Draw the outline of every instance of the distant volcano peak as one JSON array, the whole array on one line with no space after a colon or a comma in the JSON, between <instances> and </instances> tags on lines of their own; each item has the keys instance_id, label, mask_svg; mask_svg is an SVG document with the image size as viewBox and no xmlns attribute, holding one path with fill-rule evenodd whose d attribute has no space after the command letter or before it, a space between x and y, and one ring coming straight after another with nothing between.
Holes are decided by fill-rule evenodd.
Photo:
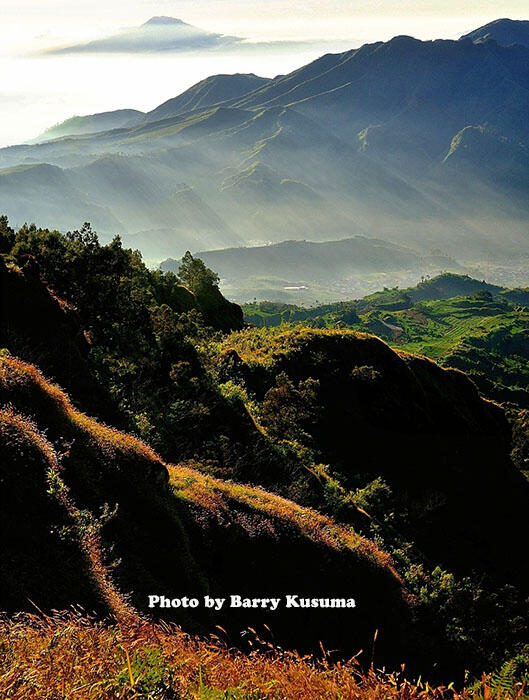
<instances>
[{"instance_id":1,"label":"distant volcano peak","mask_svg":"<svg viewBox=\"0 0 529 700\"><path fill-rule=\"evenodd\" d=\"M155 16L150 19L141 26L154 26L152 25L161 26L188 26L186 23L179 19L167 16Z\"/></svg>"}]
</instances>

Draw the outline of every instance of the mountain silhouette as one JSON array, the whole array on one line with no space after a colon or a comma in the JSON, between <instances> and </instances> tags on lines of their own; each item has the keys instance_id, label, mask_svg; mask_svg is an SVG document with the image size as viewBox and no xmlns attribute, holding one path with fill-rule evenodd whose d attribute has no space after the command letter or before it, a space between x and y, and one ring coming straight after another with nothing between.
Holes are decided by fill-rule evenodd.
<instances>
[{"instance_id":1,"label":"mountain silhouette","mask_svg":"<svg viewBox=\"0 0 529 700\"><path fill-rule=\"evenodd\" d=\"M505 46L509 46L513 44L520 44L529 48L529 20L513 20L505 18L493 21L461 37L463 39L470 39L477 44L489 40L494 40L499 44Z\"/></svg>"},{"instance_id":2,"label":"mountain silhouette","mask_svg":"<svg viewBox=\"0 0 529 700\"><path fill-rule=\"evenodd\" d=\"M250 74L214 75L116 130L0 150L0 190L7 213L19 221L20 207L13 206L11 180L19 177L15 169L20 165L44 163L61 168L77 202L90 202L108 212L102 235L161 232L140 240L153 258L180 257L189 246L189 238L176 222L182 221L195 241L194 250L295 239L332 240L363 234L426 252L435 247L459 259L487 255L519 256L527 250L529 159L529 49L518 43L503 47L497 41L449 40L423 41L399 35L389 41L372 43L343 53L325 55L292 72L269 80ZM53 212L50 203L62 201L61 185L54 179L58 192L50 192L51 183L43 183L44 202L38 193L30 203L35 216L44 226L63 221L64 210ZM151 20L140 31L157 38L173 33L205 37L178 20L162 17ZM68 214L84 221L87 207L80 205ZM115 174L109 186L102 186L112 160ZM174 196L185 185L194 197ZM110 221L120 221L121 229L111 230ZM195 205L197 224L191 226ZM93 115L91 123L104 116ZM494 233L501 227L501 239Z\"/></svg>"}]
</instances>

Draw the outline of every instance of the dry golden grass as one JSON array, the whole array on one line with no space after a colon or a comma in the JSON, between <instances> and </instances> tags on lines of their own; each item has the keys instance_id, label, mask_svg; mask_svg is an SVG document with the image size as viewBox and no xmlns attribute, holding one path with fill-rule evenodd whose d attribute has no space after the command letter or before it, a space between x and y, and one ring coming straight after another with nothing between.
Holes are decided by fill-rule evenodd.
<instances>
[{"instance_id":1,"label":"dry golden grass","mask_svg":"<svg viewBox=\"0 0 529 700\"><path fill-rule=\"evenodd\" d=\"M358 535L350 528L337 526L335 522L311 509L299 506L293 502L269 493L262 489L223 481L205 475L198 470L183 466L165 465L149 446L132 436L101 424L77 410L70 402L67 396L59 387L48 382L36 367L10 356L2 356L0 360L0 387L9 396L37 389L51 398L59 413L81 431L89 434L101 450L109 457L117 452L133 454L149 462L154 462L168 469L172 485L178 496L195 503L210 511L229 510L229 500L243 503L264 515L293 523L301 532L312 540L337 549L351 549L369 557L380 565L388 568L392 566L389 556L377 548L373 543ZM47 455L54 468L58 469L57 457L51 445L39 432L31 420L9 410L5 415L12 421L16 419L18 428L24 432L31 431L31 437Z\"/></svg>"},{"instance_id":2,"label":"dry golden grass","mask_svg":"<svg viewBox=\"0 0 529 700\"><path fill-rule=\"evenodd\" d=\"M372 542L360 536L350 527L338 524L330 518L310 509L259 488L217 479L184 465L167 465L170 482L177 496L215 513L221 513L228 515L232 512L234 503L249 506L265 518L291 523L305 536L314 542L322 544L336 550L349 550L364 556L392 573L396 579L400 580L392 565L390 556L381 550Z\"/></svg>"},{"instance_id":3,"label":"dry golden grass","mask_svg":"<svg viewBox=\"0 0 529 700\"><path fill-rule=\"evenodd\" d=\"M104 558L100 539L97 533L81 527L80 512L71 499L68 487L62 480L61 475L62 470L58 456L53 447L30 419L15 412L12 407L0 408L0 436L5 426L11 426L17 431L22 441L27 441L42 457L48 468L47 478L50 489L50 493L66 512L75 531L77 540L86 558L88 573L92 579L95 587L106 602L109 608L117 618L124 619L134 614L119 591L115 586L103 562Z\"/></svg>"},{"instance_id":4,"label":"dry golden grass","mask_svg":"<svg viewBox=\"0 0 529 700\"><path fill-rule=\"evenodd\" d=\"M362 675L356 662L332 665L273 648L255 639L257 651L249 655L227 648L219 638L204 642L188 636L178 628L161 624L155 625L139 618L116 589L104 564L98 534L78 528L77 536L88 559L88 571L118 622L106 625L73 613L57 614L53 617L24 615L0 619L0 698L100 698L168 698L209 700L222 698L260 700L265 698L305 700L411 700L418 698L441 700L521 700L527 696L522 689L498 696L484 683L479 691L457 693L451 688L430 688L423 683L413 684L398 676L372 672ZM390 571L398 582L390 558L372 543L318 513L259 489L214 479L186 466L168 466L172 488L178 497L211 513L229 514L237 503L251 507L273 526L275 522L292 524L309 539L337 550L350 550L368 558ZM165 467L158 456L146 445L128 435L99 424L76 410L58 387L49 384L36 368L10 357L0 357L0 392L9 402L37 390L47 395L59 412L82 432L87 432L103 451L129 453ZM61 476L61 461L52 446L31 420L20 415L18 406L0 409L0 422L17 429L45 457L51 475ZM78 513L64 483L55 495L76 522Z\"/></svg>"},{"instance_id":5,"label":"dry golden grass","mask_svg":"<svg viewBox=\"0 0 529 700\"><path fill-rule=\"evenodd\" d=\"M127 454L133 454L153 462L161 463L160 459L150 447L136 438L110 427L104 425L92 419L79 411L72 405L64 391L59 387L47 381L37 368L14 357L8 355L0 357L0 390L4 390L9 402L11 393L14 396L26 392L38 390L52 399L58 411L79 429L88 433L97 444L100 449L110 457L118 451Z\"/></svg>"},{"instance_id":6,"label":"dry golden grass","mask_svg":"<svg viewBox=\"0 0 529 700\"><path fill-rule=\"evenodd\" d=\"M51 468L58 469L59 464L56 452L53 447L39 431L35 424L26 416L22 416L15 411L12 406L8 405L0 408L0 425L12 426L20 435L21 440L31 443L35 448L41 452ZM1 370L1 358L0 360L0 372Z\"/></svg>"},{"instance_id":7,"label":"dry golden grass","mask_svg":"<svg viewBox=\"0 0 529 700\"><path fill-rule=\"evenodd\" d=\"M218 639L203 641L185 635L178 628L131 619L119 625L99 623L76 614L64 612L51 618L26 615L0 620L0 697L5 698L80 698L123 698L148 699L153 698L203 700L226 698L258 700L268 698L287 700L472 700L521 700L528 697L522 687L503 695L494 694L485 679L478 690L457 692L450 687L431 688L425 682L412 683L398 676L372 671L363 675L354 659L347 663L329 664L325 657L319 661L274 649L262 649L246 655L228 648Z\"/></svg>"}]
</instances>

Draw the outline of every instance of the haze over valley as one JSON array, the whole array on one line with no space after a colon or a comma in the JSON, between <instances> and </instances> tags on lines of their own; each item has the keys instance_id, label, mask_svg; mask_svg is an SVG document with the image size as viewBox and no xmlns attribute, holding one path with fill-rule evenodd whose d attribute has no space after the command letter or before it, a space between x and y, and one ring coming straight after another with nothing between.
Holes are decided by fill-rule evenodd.
<instances>
[{"instance_id":1,"label":"haze over valley","mask_svg":"<svg viewBox=\"0 0 529 700\"><path fill-rule=\"evenodd\" d=\"M288 240L333 241L361 235L413 250L395 280L411 281L409 274L427 274L470 264L508 264L528 255L529 112L529 49L522 41L528 34L527 23L501 20L458 40L421 41L405 35L340 53L328 53L296 70L272 79L249 73L212 75L146 113L128 108L70 119L47 130L30 144L0 149L0 195L3 209L15 225L35 221L69 231L89 220L105 241L119 233L125 245L137 248L151 265L186 252L264 245ZM202 44L221 41L220 35L196 30L175 19L156 17L141 30L152 40L167 31ZM312 279L293 264L277 277L284 287L304 287ZM244 283L248 295L259 290L258 280ZM84 44L75 51L99 51L99 45ZM115 50L131 50L128 34ZM249 265L247 278L263 276ZM379 273L397 272L394 261ZM358 274L363 269L352 257L351 265ZM312 278L327 285L329 274ZM430 264L435 249L439 264Z\"/></svg>"}]
</instances>

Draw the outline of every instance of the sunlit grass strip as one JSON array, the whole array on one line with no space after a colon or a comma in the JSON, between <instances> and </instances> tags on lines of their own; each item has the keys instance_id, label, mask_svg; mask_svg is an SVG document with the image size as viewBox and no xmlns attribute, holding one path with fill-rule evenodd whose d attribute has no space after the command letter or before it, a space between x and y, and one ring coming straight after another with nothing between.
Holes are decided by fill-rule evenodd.
<instances>
[{"instance_id":1,"label":"sunlit grass strip","mask_svg":"<svg viewBox=\"0 0 529 700\"><path fill-rule=\"evenodd\" d=\"M315 338L327 337L332 338L346 338L362 341L385 343L374 336L363 332L345 329L311 329L300 325L286 329L280 326L272 327L251 328L229 334L223 344L222 350L234 349L246 363L254 362L267 366L271 365L280 357L301 348L303 344Z\"/></svg>"},{"instance_id":2,"label":"sunlit grass strip","mask_svg":"<svg viewBox=\"0 0 529 700\"><path fill-rule=\"evenodd\" d=\"M183 465L168 465L170 483L173 487L177 496L215 513L223 512L229 514L233 501L250 506L265 517L277 519L296 526L302 534L315 543L320 543L339 551L349 550L367 557L378 565L390 571L400 583L400 578L394 569L389 555L381 550L372 542L360 536L350 527L337 524L331 519L309 508L300 506L293 502L259 488L219 480Z\"/></svg>"},{"instance_id":3,"label":"sunlit grass strip","mask_svg":"<svg viewBox=\"0 0 529 700\"><path fill-rule=\"evenodd\" d=\"M79 429L87 432L95 441L101 449L111 454L117 451L137 455L151 461L162 464L161 460L151 448L140 440L130 435L97 422L79 411L72 405L67 396L59 387L47 381L42 374L36 367L11 356L0 356L0 390L4 390L9 402L9 394L27 388L37 387L53 401L60 412Z\"/></svg>"},{"instance_id":4,"label":"sunlit grass strip","mask_svg":"<svg viewBox=\"0 0 529 700\"><path fill-rule=\"evenodd\" d=\"M82 514L76 506L70 496L69 489L62 479L60 460L55 450L30 419L15 412L12 407L0 408L0 435L6 427L13 427L43 458L47 468L48 493L50 497L55 499L68 515L77 540L85 557L89 576L92 578L101 598L112 612L116 618L123 619L135 614L115 585L104 562L103 548L97 530L82 527Z\"/></svg>"}]
</instances>

